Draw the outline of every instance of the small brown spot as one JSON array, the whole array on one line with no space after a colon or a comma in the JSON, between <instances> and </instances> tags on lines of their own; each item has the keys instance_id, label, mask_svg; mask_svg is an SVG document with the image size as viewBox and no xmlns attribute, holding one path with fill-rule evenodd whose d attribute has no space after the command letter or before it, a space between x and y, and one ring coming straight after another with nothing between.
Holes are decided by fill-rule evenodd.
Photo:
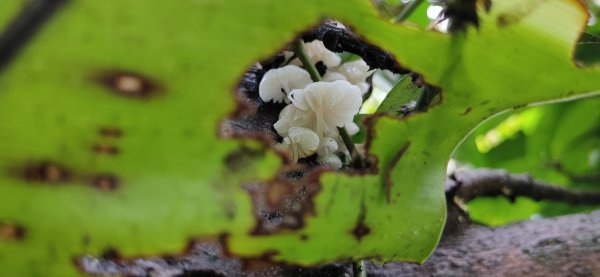
<instances>
[{"instance_id":1,"label":"small brown spot","mask_svg":"<svg viewBox=\"0 0 600 277\"><path fill-rule=\"evenodd\" d=\"M132 98L145 99L154 96L157 92L162 91L161 86L155 81L148 77L141 74L127 71L106 71L97 75L96 79L103 85L119 95Z\"/></svg>"},{"instance_id":2,"label":"small brown spot","mask_svg":"<svg viewBox=\"0 0 600 277\"><path fill-rule=\"evenodd\" d=\"M103 144L97 144L93 146L93 151L99 154L116 155L119 153L119 148L115 146Z\"/></svg>"},{"instance_id":3,"label":"small brown spot","mask_svg":"<svg viewBox=\"0 0 600 277\"><path fill-rule=\"evenodd\" d=\"M65 182L69 180L71 175L67 169L63 166L57 163L48 161L42 161L42 162L30 164L31 165L26 166L23 173L25 178L30 181L50 183L58 183Z\"/></svg>"},{"instance_id":4,"label":"small brown spot","mask_svg":"<svg viewBox=\"0 0 600 277\"><path fill-rule=\"evenodd\" d=\"M25 236L25 232L26 234L24 227L23 227L19 225L8 223L4 223L0 222L0 239L3 240L22 240Z\"/></svg>"},{"instance_id":5,"label":"small brown spot","mask_svg":"<svg viewBox=\"0 0 600 277\"><path fill-rule=\"evenodd\" d=\"M119 181L117 177L112 175L99 175L95 177L94 177L92 181L92 185L97 188L103 191L112 191L116 189L119 185Z\"/></svg>"},{"instance_id":6,"label":"small brown spot","mask_svg":"<svg viewBox=\"0 0 600 277\"><path fill-rule=\"evenodd\" d=\"M471 107L467 107L463 112L458 115L463 116L464 116L471 112L472 108Z\"/></svg>"},{"instance_id":7,"label":"small brown spot","mask_svg":"<svg viewBox=\"0 0 600 277\"><path fill-rule=\"evenodd\" d=\"M353 229L352 233L356 239L360 241L362 238L370 233L370 228L362 222L361 222Z\"/></svg>"},{"instance_id":8,"label":"small brown spot","mask_svg":"<svg viewBox=\"0 0 600 277\"><path fill-rule=\"evenodd\" d=\"M370 233L370 229L365 223L366 211L366 207L363 199L361 202L359 214L356 226L354 227L352 231L352 235L359 241L365 236L369 234Z\"/></svg>"},{"instance_id":9,"label":"small brown spot","mask_svg":"<svg viewBox=\"0 0 600 277\"><path fill-rule=\"evenodd\" d=\"M100 136L107 137L111 137L118 138L122 136L123 134L122 130L118 128L114 127L101 127L98 132Z\"/></svg>"},{"instance_id":10,"label":"small brown spot","mask_svg":"<svg viewBox=\"0 0 600 277\"><path fill-rule=\"evenodd\" d=\"M303 234L300 236L300 240L304 240L302 241L308 240L309 236L305 234Z\"/></svg>"}]
</instances>

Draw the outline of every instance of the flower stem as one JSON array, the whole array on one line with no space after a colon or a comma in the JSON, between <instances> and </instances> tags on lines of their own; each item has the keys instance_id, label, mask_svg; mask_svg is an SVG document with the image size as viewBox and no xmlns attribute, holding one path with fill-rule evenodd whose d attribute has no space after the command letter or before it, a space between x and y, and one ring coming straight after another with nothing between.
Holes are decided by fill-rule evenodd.
<instances>
[{"instance_id":1,"label":"flower stem","mask_svg":"<svg viewBox=\"0 0 600 277\"><path fill-rule=\"evenodd\" d=\"M358 151L352 141L350 136L345 128L341 127L338 127L338 131L351 156L352 160L352 162L356 164L356 166L360 168L364 168L366 167L366 163L364 159L360 153Z\"/></svg>"},{"instance_id":2,"label":"flower stem","mask_svg":"<svg viewBox=\"0 0 600 277\"><path fill-rule=\"evenodd\" d=\"M310 75L311 79L315 82L321 81L321 77L318 71L315 66L310 60L310 59L307 54L303 45L303 39L299 39L295 42L294 47L294 51L296 55L300 60Z\"/></svg>"},{"instance_id":3,"label":"flower stem","mask_svg":"<svg viewBox=\"0 0 600 277\"><path fill-rule=\"evenodd\" d=\"M299 58L302 63L304 67L308 72L314 82L317 82L321 80L321 77L317 69L308 56L304 48L302 39L298 39L294 44L294 51L295 55ZM343 140L346 147L350 153L353 163L357 164L358 167L362 168L366 167L366 163L363 157L358 151L355 146L352 142L351 138L347 131L344 127L338 127L338 131Z\"/></svg>"}]
</instances>

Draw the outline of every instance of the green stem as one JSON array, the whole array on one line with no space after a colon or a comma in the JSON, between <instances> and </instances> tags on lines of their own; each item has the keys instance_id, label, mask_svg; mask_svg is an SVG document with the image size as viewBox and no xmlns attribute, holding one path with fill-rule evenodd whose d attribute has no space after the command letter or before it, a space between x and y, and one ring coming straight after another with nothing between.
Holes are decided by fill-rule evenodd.
<instances>
[{"instance_id":1,"label":"green stem","mask_svg":"<svg viewBox=\"0 0 600 277\"><path fill-rule=\"evenodd\" d=\"M405 5L401 12L394 18L394 22L399 23L403 22L405 20L409 17L424 0L413 0L413 1Z\"/></svg>"},{"instance_id":2,"label":"green stem","mask_svg":"<svg viewBox=\"0 0 600 277\"><path fill-rule=\"evenodd\" d=\"M364 159L360 153L358 151L352 141L350 136L345 128L341 127L338 127L338 131L351 156L353 163L354 163L360 168L364 168L366 167L366 163Z\"/></svg>"},{"instance_id":3,"label":"green stem","mask_svg":"<svg viewBox=\"0 0 600 277\"><path fill-rule=\"evenodd\" d=\"M353 269L353 276L356 277L367 277L367 273L364 260L359 260L361 261L356 261L352 263Z\"/></svg>"},{"instance_id":4,"label":"green stem","mask_svg":"<svg viewBox=\"0 0 600 277\"><path fill-rule=\"evenodd\" d=\"M321 81L321 77L318 71L315 66L310 60L310 59L307 54L303 45L303 41L304 40L300 39L295 42L294 49L295 54L296 54L310 75L311 79L315 82Z\"/></svg>"},{"instance_id":5,"label":"green stem","mask_svg":"<svg viewBox=\"0 0 600 277\"><path fill-rule=\"evenodd\" d=\"M314 82L317 82L321 80L321 77L313 63L310 60L304 48L302 39L298 39L294 45L294 51L302 63L304 67L308 72ZM358 151L355 146L352 142L351 138L346 129L342 127L338 127L338 131L343 140L346 147L350 153L353 162L358 164L358 166L362 168L366 167L366 163L362 156Z\"/></svg>"}]
</instances>

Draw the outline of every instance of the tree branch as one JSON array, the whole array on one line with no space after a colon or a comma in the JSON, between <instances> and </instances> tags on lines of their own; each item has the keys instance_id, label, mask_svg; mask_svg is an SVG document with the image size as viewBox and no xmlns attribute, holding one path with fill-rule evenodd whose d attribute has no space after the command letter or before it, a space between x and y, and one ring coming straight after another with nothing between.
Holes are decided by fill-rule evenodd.
<instances>
[{"instance_id":1,"label":"tree branch","mask_svg":"<svg viewBox=\"0 0 600 277\"><path fill-rule=\"evenodd\" d=\"M304 41L308 42L317 39L323 41L325 47L334 52L341 52L346 51L362 57L372 70L376 68L387 70L399 74L404 74L410 71L401 67L397 62L392 55L378 47L367 43L347 29L334 21L325 21L325 22L303 36Z\"/></svg>"},{"instance_id":2,"label":"tree branch","mask_svg":"<svg viewBox=\"0 0 600 277\"><path fill-rule=\"evenodd\" d=\"M447 183L447 193L451 193L454 199L460 199L465 203L477 197L484 196L505 196L512 200L519 196L527 197L537 201L542 200L550 200L564 202L577 205L586 204L600 204L600 191L576 191L534 180L527 174L515 175L502 170L479 169L477 170L469 170L457 172L452 175Z\"/></svg>"},{"instance_id":3,"label":"tree branch","mask_svg":"<svg viewBox=\"0 0 600 277\"><path fill-rule=\"evenodd\" d=\"M551 276L599 276L600 269L600 210L589 214L582 214L522 222L498 228L491 228L473 225L462 232L449 236L445 236L432 256L422 265L403 263L393 263L382 265L369 264L366 269L370 276L538 276L542 277Z\"/></svg>"}]
</instances>

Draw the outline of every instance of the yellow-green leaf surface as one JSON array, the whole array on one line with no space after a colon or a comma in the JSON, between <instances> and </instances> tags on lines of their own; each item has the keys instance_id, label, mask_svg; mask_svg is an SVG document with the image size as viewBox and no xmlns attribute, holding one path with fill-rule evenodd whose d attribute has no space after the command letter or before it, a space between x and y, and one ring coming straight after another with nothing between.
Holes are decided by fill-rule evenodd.
<instances>
[{"instance_id":1,"label":"yellow-green leaf surface","mask_svg":"<svg viewBox=\"0 0 600 277\"><path fill-rule=\"evenodd\" d=\"M491 12L480 10L481 26L453 36L392 24L378 17L370 1L198 1L68 0L0 74L0 226L5 230L0 237L0 270L7 276L32 275L65 276L79 273L72 260L84 254L98 255L110 247L127 257L180 253L190 239L226 235L230 253L254 258L267 253L272 260L308 265L343 259L372 257L423 262L436 246L445 219L444 186L446 162L456 145L480 121L500 111L536 102L588 96L600 89L600 69L578 69L571 61L573 45L586 21L586 9L575 0L516 0L494 1ZM377 173L360 175L331 172L321 175L321 189L314 199L314 213L306 216L303 228L261 236L250 235L256 224L250 196L241 185L262 182L275 175L282 161L256 141L220 138L218 132L221 121L235 109L234 87L247 66L278 51L297 34L327 17L342 21L365 38L392 53L402 65L422 74L428 82L442 88L443 103L427 111L402 120L384 117L373 119L370 154L377 160ZM245 157L243 166L226 165L244 146L264 154ZM141 85L142 94L116 92L114 86L129 88Z\"/></svg>"}]
</instances>

